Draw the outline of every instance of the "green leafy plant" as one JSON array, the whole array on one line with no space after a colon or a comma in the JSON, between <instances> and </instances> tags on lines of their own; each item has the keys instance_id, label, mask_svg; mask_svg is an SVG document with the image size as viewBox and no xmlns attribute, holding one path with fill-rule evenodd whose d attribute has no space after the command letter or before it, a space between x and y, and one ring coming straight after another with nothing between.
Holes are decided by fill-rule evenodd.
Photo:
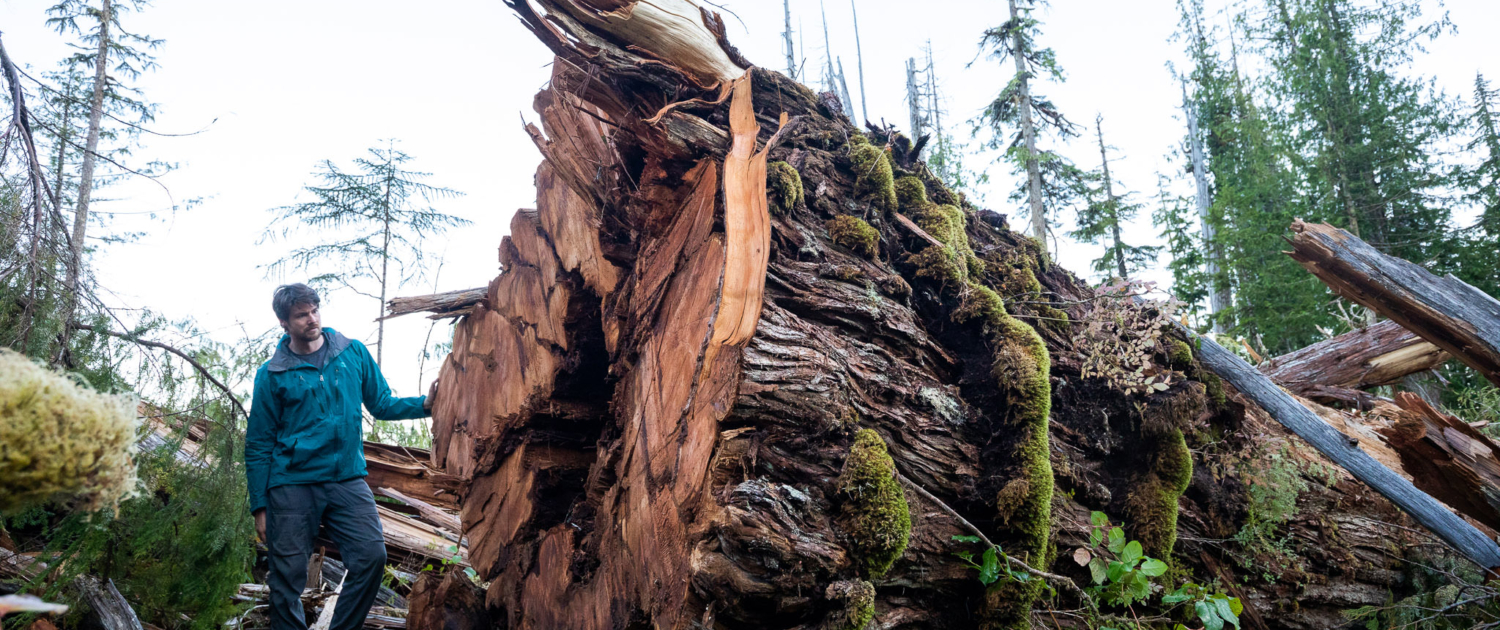
<instances>
[{"instance_id":1,"label":"green leafy plant","mask_svg":"<svg viewBox=\"0 0 1500 630\"><path fill-rule=\"evenodd\" d=\"M1243 612L1243 605L1239 598L1231 597L1204 586L1189 582L1162 597L1162 604L1190 604L1196 617L1205 630L1221 630L1227 622L1235 628L1240 628L1238 616ZM1173 630L1187 630L1186 626L1176 623Z\"/></svg>"},{"instance_id":2,"label":"green leafy plant","mask_svg":"<svg viewBox=\"0 0 1500 630\"><path fill-rule=\"evenodd\" d=\"M1091 513L1091 526L1089 536L1090 547L1075 550L1074 560L1087 565L1094 583L1094 589L1107 604L1126 607L1148 598L1152 591L1151 579L1167 573L1168 565L1163 561L1145 556L1141 544L1137 541L1127 541L1122 528L1111 525L1105 513L1095 511ZM1115 559L1107 559L1101 555L1101 544L1103 549L1114 555Z\"/></svg>"},{"instance_id":3,"label":"green leafy plant","mask_svg":"<svg viewBox=\"0 0 1500 630\"><path fill-rule=\"evenodd\" d=\"M1030 581L1034 577L1029 573L1012 569L1009 559L998 545L993 545L983 550L976 562L974 552L965 550L954 554L968 566L979 571L979 579L981 583L988 587L1005 578L1024 583ZM982 539L976 536L952 536L954 542L975 543L983 543Z\"/></svg>"}]
</instances>

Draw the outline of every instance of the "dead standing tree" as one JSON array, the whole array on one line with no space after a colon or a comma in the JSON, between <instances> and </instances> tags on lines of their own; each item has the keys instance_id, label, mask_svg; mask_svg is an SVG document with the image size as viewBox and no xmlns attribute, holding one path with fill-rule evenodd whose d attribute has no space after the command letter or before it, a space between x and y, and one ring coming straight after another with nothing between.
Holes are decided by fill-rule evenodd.
<instances>
[{"instance_id":1,"label":"dead standing tree","mask_svg":"<svg viewBox=\"0 0 1500 630\"><path fill-rule=\"evenodd\" d=\"M518 628L858 628L874 617L885 628L1025 627L1042 602L1036 580L986 588L951 555L975 528L1054 581L1088 583L1087 572L1055 553L1085 540L1090 508L1119 515L1152 555L1169 556L1234 583L1220 545L1245 519L1246 487L1224 463L1256 446L1244 436L1278 431L1200 368L1188 344L1157 333L1167 321L1151 307L1133 315L1145 326L1086 343L1096 309L1138 308L1123 300L1099 300L1080 280L1047 262L1037 242L1010 230L1001 215L978 211L943 186L892 131L854 129L837 101L748 63L727 43L719 16L687 0L512 0L507 3L557 56L552 81L534 100L542 128L529 128L544 159L536 174L537 209L517 212L499 250L503 271L459 320L434 409L433 467L462 480L460 505L471 565L485 583L487 613L497 624ZM1340 524L1335 538L1314 519L1288 521L1287 536L1306 543L1303 574L1237 589L1278 627L1328 627L1350 605L1381 602L1401 581L1385 545L1409 531L1391 505L1345 477L1337 488L1310 488L1299 505ZM1085 375L1089 347L1127 345L1153 379L1141 389ZM412 619L439 618L474 607L431 588L412 602ZM1078 591L1057 583L1066 609Z\"/></svg>"}]
</instances>

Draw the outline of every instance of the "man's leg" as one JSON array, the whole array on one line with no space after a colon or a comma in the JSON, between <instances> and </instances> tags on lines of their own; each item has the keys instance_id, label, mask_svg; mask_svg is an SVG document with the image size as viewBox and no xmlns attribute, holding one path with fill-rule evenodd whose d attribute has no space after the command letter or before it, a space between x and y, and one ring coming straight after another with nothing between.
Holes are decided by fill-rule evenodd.
<instances>
[{"instance_id":1,"label":"man's leg","mask_svg":"<svg viewBox=\"0 0 1500 630\"><path fill-rule=\"evenodd\" d=\"M383 535L373 495L365 481L361 477L343 482L323 484L327 505L323 520L330 536L337 545L347 572L332 618L330 630L357 630L361 628L379 590L387 557Z\"/></svg>"},{"instance_id":2,"label":"man's leg","mask_svg":"<svg viewBox=\"0 0 1500 630\"><path fill-rule=\"evenodd\" d=\"M308 561L318 524L319 509L313 492L308 486L293 485L271 488L268 493L267 528L270 572L267 579L270 590L270 630L306 630L301 595L306 582Z\"/></svg>"}]
</instances>

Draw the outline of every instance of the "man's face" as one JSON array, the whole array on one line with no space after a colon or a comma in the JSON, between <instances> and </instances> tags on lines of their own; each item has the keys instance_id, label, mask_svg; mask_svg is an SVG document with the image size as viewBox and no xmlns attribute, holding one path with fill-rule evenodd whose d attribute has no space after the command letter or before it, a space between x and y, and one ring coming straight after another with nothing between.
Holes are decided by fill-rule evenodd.
<instances>
[{"instance_id":1,"label":"man's face","mask_svg":"<svg viewBox=\"0 0 1500 630\"><path fill-rule=\"evenodd\" d=\"M317 340L322 334L319 310L316 304L305 303L294 305L287 319L280 322L284 330L291 336L305 343L311 343Z\"/></svg>"}]
</instances>

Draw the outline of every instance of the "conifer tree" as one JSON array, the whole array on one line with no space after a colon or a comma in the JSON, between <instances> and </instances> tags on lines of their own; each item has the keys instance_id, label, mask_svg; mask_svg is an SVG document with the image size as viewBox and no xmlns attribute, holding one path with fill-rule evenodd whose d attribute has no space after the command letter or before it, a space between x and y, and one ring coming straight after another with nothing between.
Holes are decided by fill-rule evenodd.
<instances>
[{"instance_id":1,"label":"conifer tree","mask_svg":"<svg viewBox=\"0 0 1500 630\"><path fill-rule=\"evenodd\" d=\"M1090 180L1098 185L1088 191L1088 204L1079 212L1077 229L1071 232L1070 236L1080 241L1105 245L1105 250L1102 256L1092 262L1093 270L1107 275L1112 273L1114 278L1121 280L1129 279L1134 272L1149 266L1159 248L1151 246L1135 246L1124 243L1122 235L1123 224L1132 221L1142 206L1131 201L1129 193L1116 194L1116 185L1109 168L1110 159L1102 131L1102 114L1096 118L1096 130L1101 159L1100 169L1088 175Z\"/></svg>"},{"instance_id":2,"label":"conifer tree","mask_svg":"<svg viewBox=\"0 0 1500 630\"><path fill-rule=\"evenodd\" d=\"M322 270L310 283L347 289L377 301L377 317L383 313L390 292L422 274L425 262L421 245L425 238L446 232L447 228L468 225L470 221L436 211L431 203L462 194L454 190L424 183L431 174L403 168L412 158L391 144L387 148L369 148L367 157L355 159L355 171L346 171L326 159L313 174L318 182L303 188L314 200L274 209L277 215L262 239L284 239L305 227L323 231L330 240L297 248L267 267L274 274L289 270ZM383 358L384 320L379 320L376 343L377 365ZM361 281L374 283L374 294Z\"/></svg>"},{"instance_id":3,"label":"conifer tree","mask_svg":"<svg viewBox=\"0 0 1500 630\"><path fill-rule=\"evenodd\" d=\"M1009 0L1010 20L985 32L980 45L999 63L1014 62L1015 73L1000 93L975 120L977 127L989 129L992 135L985 146L1004 150L1004 158L1023 180L1010 199L1024 203L1030 217L1030 234L1039 241L1044 252L1050 251L1047 244L1049 220L1046 212L1076 204L1080 198L1080 184L1083 173L1064 157L1054 151L1039 148L1039 140L1049 133L1063 139L1077 135L1076 125L1066 119L1051 101L1033 93L1033 79L1044 76L1060 82L1064 77L1051 48L1039 47L1036 43L1040 22L1031 16L1038 3L1029 0Z\"/></svg>"},{"instance_id":4,"label":"conifer tree","mask_svg":"<svg viewBox=\"0 0 1500 630\"><path fill-rule=\"evenodd\" d=\"M1478 215L1476 222L1463 229L1465 250L1456 273L1460 278L1493 296L1500 296L1500 121L1495 110L1500 91L1492 90L1482 74L1476 74L1474 90L1474 110L1468 119L1471 137L1464 149L1479 162L1463 173L1461 179L1463 188L1467 191L1464 200Z\"/></svg>"}]
</instances>

